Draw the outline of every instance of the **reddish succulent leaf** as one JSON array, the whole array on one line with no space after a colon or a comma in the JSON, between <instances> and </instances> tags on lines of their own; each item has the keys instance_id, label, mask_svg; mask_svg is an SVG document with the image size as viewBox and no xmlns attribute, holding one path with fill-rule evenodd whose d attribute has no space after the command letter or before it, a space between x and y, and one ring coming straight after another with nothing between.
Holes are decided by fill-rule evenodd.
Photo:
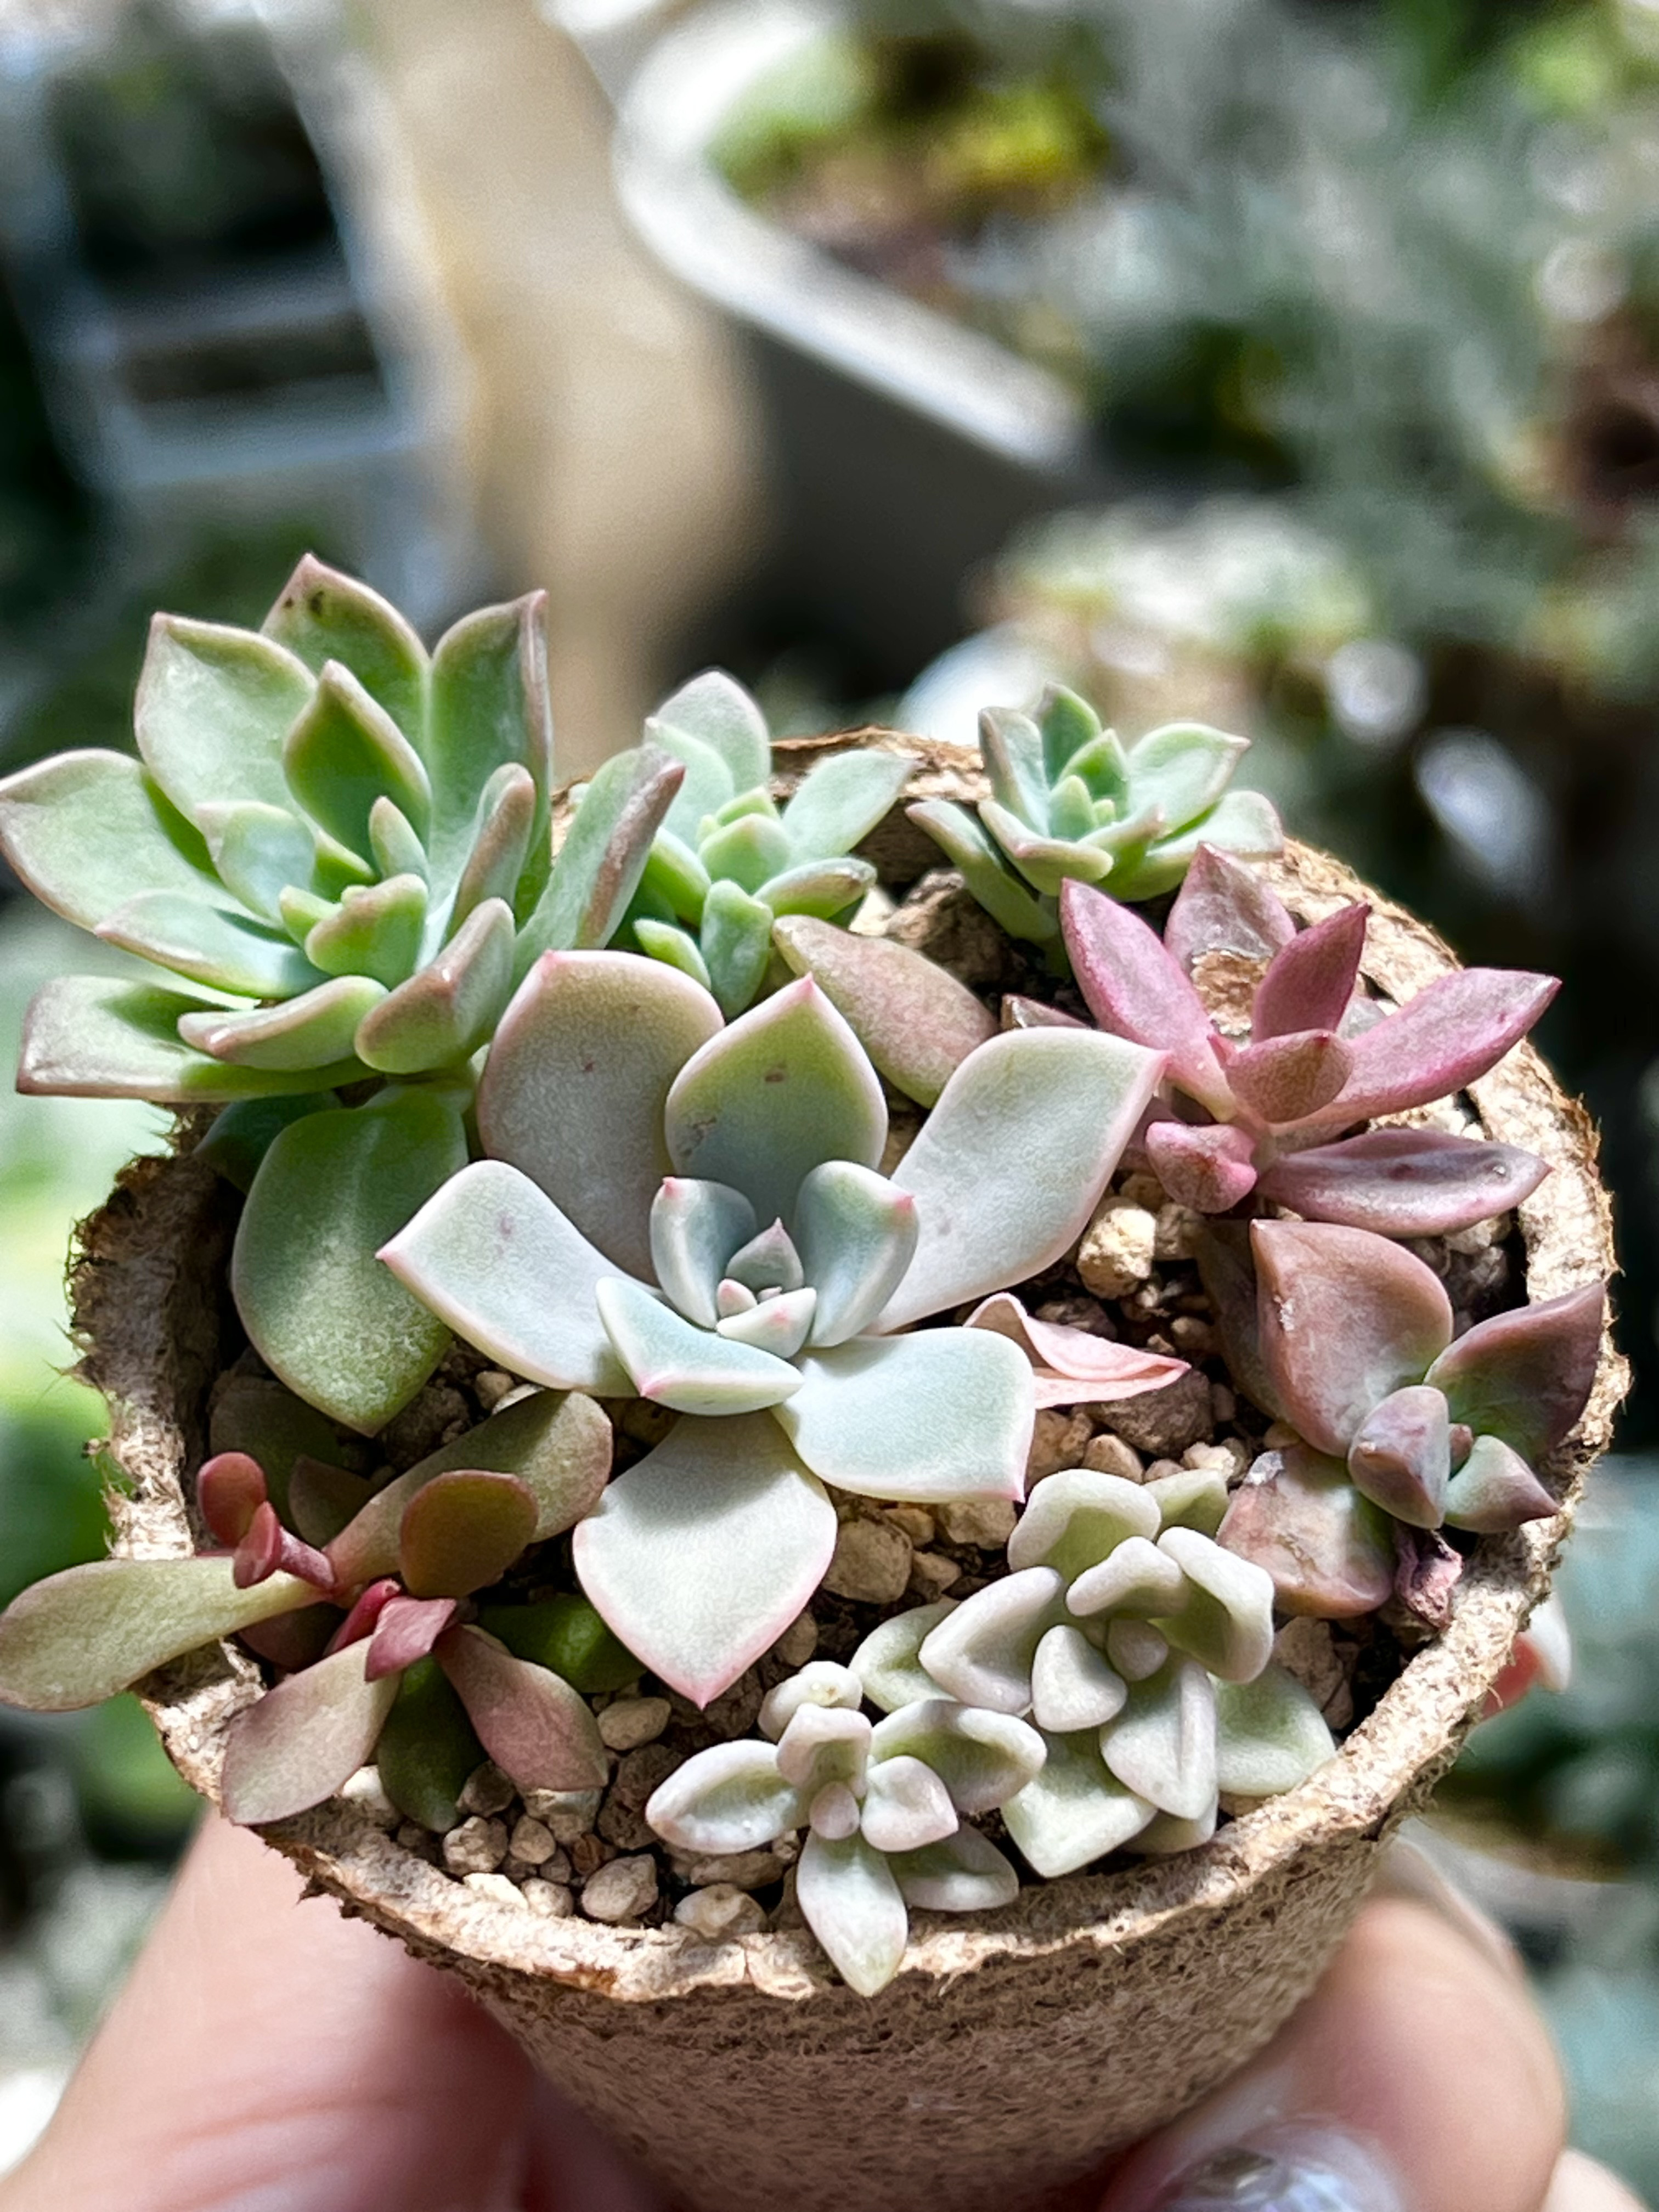
<instances>
[{"instance_id":1,"label":"reddish succulent leaf","mask_svg":"<svg viewBox=\"0 0 1659 2212\"><path fill-rule=\"evenodd\" d=\"M516 1656L475 1626L453 1627L440 1638L434 1654L463 1701L479 1738L489 1754L520 1789L583 1790L602 1788L609 1776L608 1760L592 1713L579 1693L556 1674Z\"/></svg>"},{"instance_id":2,"label":"reddish succulent leaf","mask_svg":"<svg viewBox=\"0 0 1659 2212\"><path fill-rule=\"evenodd\" d=\"M252 1625L240 1632L240 1641L259 1657L287 1674L313 1665L331 1650L333 1636L343 1618L337 1606L320 1602Z\"/></svg>"},{"instance_id":3,"label":"reddish succulent leaf","mask_svg":"<svg viewBox=\"0 0 1659 2212\"><path fill-rule=\"evenodd\" d=\"M1529 1195L1549 1171L1547 1163L1522 1149L1432 1130L1380 1128L1333 1144L1285 1156L1261 1170L1259 1186L1265 1195L1309 1218L1399 1237L1449 1235L1505 1211Z\"/></svg>"},{"instance_id":4,"label":"reddish succulent leaf","mask_svg":"<svg viewBox=\"0 0 1659 2212\"><path fill-rule=\"evenodd\" d=\"M1396 1523L1395 1532L1396 1555L1395 1595L1432 1631L1443 1632L1450 1625L1453 1594L1464 1570L1462 1556L1434 1531Z\"/></svg>"},{"instance_id":5,"label":"reddish succulent leaf","mask_svg":"<svg viewBox=\"0 0 1659 2212\"><path fill-rule=\"evenodd\" d=\"M772 930L775 944L794 974L811 973L854 1031L878 1072L908 1096L926 1106L933 1105L957 1065L996 1032L997 1024L988 1008L955 976L920 953L893 940L857 935L828 921L805 915L780 917Z\"/></svg>"},{"instance_id":6,"label":"reddish succulent leaf","mask_svg":"<svg viewBox=\"0 0 1659 2212\"><path fill-rule=\"evenodd\" d=\"M371 1681L401 1672L430 1653L455 1614L456 1601L452 1597L422 1599L395 1595L386 1601L375 1624L366 1665L366 1674Z\"/></svg>"},{"instance_id":7,"label":"reddish succulent leaf","mask_svg":"<svg viewBox=\"0 0 1659 2212\"><path fill-rule=\"evenodd\" d=\"M1340 1027L1356 984L1370 910L1368 904L1354 902L1300 933L1275 954L1255 994L1252 1012L1252 1036L1259 1041L1308 1030L1334 1030Z\"/></svg>"},{"instance_id":8,"label":"reddish succulent leaf","mask_svg":"<svg viewBox=\"0 0 1659 2212\"><path fill-rule=\"evenodd\" d=\"M1448 1096L1490 1070L1535 1023L1559 989L1558 980L1522 971L1473 969L1438 978L1401 1008L1352 1040L1353 1067L1342 1095L1315 1118L1338 1126L1427 1103Z\"/></svg>"},{"instance_id":9,"label":"reddish succulent leaf","mask_svg":"<svg viewBox=\"0 0 1659 2212\"><path fill-rule=\"evenodd\" d=\"M966 1327L994 1330L1019 1345L1031 1361L1037 1407L1121 1401L1164 1388L1187 1370L1188 1363L1121 1344L1085 1329L1037 1321L1011 1293L999 1293L983 1301L969 1317Z\"/></svg>"},{"instance_id":10,"label":"reddish succulent leaf","mask_svg":"<svg viewBox=\"0 0 1659 2212\"><path fill-rule=\"evenodd\" d=\"M1255 1187L1254 1141L1248 1132L1225 1122L1198 1127L1168 1119L1150 1122L1142 1142L1152 1168L1172 1200L1205 1213L1224 1213L1240 1201Z\"/></svg>"},{"instance_id":11,"label":"reddish succulent leaf","mask_svg":"<svg viewBox=\"0 0 1659 2212\"><path fill-rule=\"evenodd\" d=\"M1254 1223L1251 1233L1258 1279L1258 1322L1261 1354L1285 1416L1315 1449L1342 1458L1371 1408L1396 1389L1419 1381L1451 1339L1454 1321L1443 1286L1423 1262L1388 1240L1336 1225L1279 1221Z\"/></svg>"},{"instance_id":12,"label":"reddish succulent leaf","mask_svg":"<svg viewBox=\"0 0 1659 2212\"><path fill-rule=\"evenodd\" d=\"M401 1586L394 1577L385 1577L376 1580L362 1591L337 1627L327 1648L331 1651L371 1637L386 1605L401 1593Z\"/></svg>"},{"instance_id":13,"label":"reddish succulent leaf","mask_svg":"<svg viewBox=\"0 0 1659 2212\"><path fill-rule=\"evenodd\" d=\"M1252 959L1270 958L1295 938L1295 923L1288 910L1255 869L1212 845L1200 844L1168 917L1164 934L1165 949L1188 971L1204 953L1224 950Z\"/></svg>"},{"instance_id":14,"label":"reddish succulent leaf","mask_svg":"<svg viewBox=\"0 0 1659 2212\"><path fill-rule=\"evenodd\" d=\"M265 1478L257 1462L243 1451L225 1451L204 1462L197 1477L198 1502L203 1520L217 1543L233 1548L241 1544L258 1508L268 1502Z\"/></svg>"},{"instance_id":15,"label":"reddish succulent leaf","mask_svg":"<svg viewBox=\"0 0 1659 2212\"><path fill-rule=\"evenodd\" d=\"M326 1594L336 1588L331 1565L324 1553L306 1544L283 1528L269 1502L257 1505L235 1548L233 1574L237 1589L252 1588L280 1571L300 1577Z\"/></svg>"},{"instance_id":16,"label":"reddish succulent leaf","mask_svg":"<svg viewBox=\"0 0 1659 2212\"><path fill-rule=\"evenodd\" d=\"M1345 1464L1303 1446L1263 1454L1232 1498L1217 1538L1224 1547L1264 1568L1273 1579L1277 1607L1288 1613L1332 1619L1356 1618L1374 1611L1387 1600L1395 1587L1396 1558L1391 1524L1381 1510L1352 1486Z\"/></svg>"},{"instance_id":17,"label":"reddish succulent leaf","mask_svg":"<svg viewBox=\"0 0 1659 2212\"><path fill-rule=\"evenodd\" d=\"M1283 1410L1261 1352L1258 1314L1258 1291L1249 1222L1214 1221L1206 1224L1197 1241L1194 1255L1202 1284L1212 1306L1228 1369L1236 1385L1262 1411L1283 1418Z\"/></svg>"},{"instance_id":18,"label":"reddish succulent leaf","mask_svg":"<svg viewBox=\"0 0 1659 2212\"><path fill-rule=\"evenodd\" d=\"M1219 1116L1231 1110L1231 1095L1212 1048L1212 1026L1195 989L1152 929L1126 906L1077 880L1066 881L1060 892L1061 924L1077 982L1099 1027L1168 1054L1168 1077Z\"/></svg>"},{"instance_id":19,"label":"reddish succulent leaf","mask_svg":"<svg viewBox=\"0 0 1659 2212\"><path fill-rule=\"evenodd\" d=\"M495 1582L535 1538L537 1503L528 1486L514 1475L482 1470L455 1469L439 1474L416 1493L403 1515L399 1540L400 1567L404 1583L415 1597L458 1597Z\"/></svg>"},{"instance_id":20,"label":"reddish succulent leaf","mask_svg":"<svg viewBox=\"0 0 1659 2212\"><path fill-rule=\"evenodd\" d=\"M285 1818L325 1801L370 1757L396 1693L395 1678L370 1682L366 1676L367 1645L354 1644L288 1677L234 1721L228 1734L221 1797L227 1816L241 1825L258 1825Z\"/></svg>"},{"instance_id":21,"label":"reddish succulent leaf","mask_svg":"<svg viewBox=\"0 0 1659 2212\"><path fill-rule=\"evenodd\" d=\"M1328 1103L1341 1091L1352 1066L1352 1047L1329 1030L1313 1030L1278 1036L1225 1054L1227 1079L1237 1097L1254 1117L1271 1127L1298 1121Z\"/></svg>"},{"instance_id":22,"label":"reddish succulent leaf","mask_svg":"<svg viewBox=\"0 0 1659 2212\"><path fill-rule=\"evenodd\" d=\"M1042 1001L1015 994L1006 994L1000 1001L1000 1025L1004 1030L1042 1027L1070 1027L1085 1026L1073 1017Z\"/></svg>"},{"instance_id":23,"label":"reddish succulent leaf","mask_svg":"<svg viewBox=\"0 0 1659 2212\"><path fill-rule=\"evenodd\" d=\"M1373 1408L1360 1427L1348 1454L1349 1472L1358 1489L1395 1518L1423 1529L1437 1527L1443 1519L1450 1468L1449 1419L1446 1401L1441 1391L1419 1383L1395 1391Z\"/></svg>"},{"instance_id":24,"label":"reddish succulent leaf","mask_svg":"<svg viewBox=\"0 0 1659 2212\"><path fill-rule=\"evenodd\" d=\"M1446 1394L1454 1419L1466 1423L1477 1433L1499 1437L1527 1460L1534 1462L1565 1438L1582 1412L1595 1382L1605 1308L1605 1290L1598 1283L1541 1303L1495 1316L1474 1327L1437 1359L1427 1377Z\"/></svg>"},{"instance_id":25,"label":"reddish succulent leaf","mask_svg":"<svg viewBox=\"0 0 1659 2212\"><path fill-rule=\"evenodd\" d=\"M1549 1517L1559 1510L1557 1503L1526 1461L1497 1436L1479 1437L1449 1488L1444 1517L1451 1525L1480 1534L1512 1529L1529 1521Z\"/></svg>"}]
</instances>

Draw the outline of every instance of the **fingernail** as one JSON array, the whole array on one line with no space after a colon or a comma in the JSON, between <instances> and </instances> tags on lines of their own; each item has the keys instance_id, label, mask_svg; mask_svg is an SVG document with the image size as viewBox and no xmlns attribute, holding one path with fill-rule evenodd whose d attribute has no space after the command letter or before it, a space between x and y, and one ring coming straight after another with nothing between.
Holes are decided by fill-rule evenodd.
<instances>
[{"instance_id":1,"label":"fingernail","mask_svg":"<svg viewBox=\"0 0 1659 2212\"><path fill-rule=\"evenodd\" d=\"M1267 2130L1250 2142L1212 2152L1171 2183L1152 2212L1406 2212L1401 2190L1376 2156L1355 2140L1322 2127L1304 2126Z\"/></svg>"}]
</instances>

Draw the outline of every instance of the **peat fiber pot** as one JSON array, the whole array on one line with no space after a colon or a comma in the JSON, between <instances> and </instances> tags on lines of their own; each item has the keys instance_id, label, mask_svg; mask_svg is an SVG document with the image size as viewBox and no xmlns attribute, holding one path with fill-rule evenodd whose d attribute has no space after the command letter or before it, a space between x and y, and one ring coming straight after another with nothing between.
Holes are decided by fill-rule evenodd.
<instances>
[{"instance_id":1,"label":"peat fiber pot","mask_svg":"<svg viewBox=\"0 0 1659 2212\"><path fill-rule=\"evenodd\" d=\"M697 2212L969 2212L1032 2205L1116 2148L1170 2119L1261 2047L1315 1983L1360 1905L1389 1837L1451 1761L1539 1598L1626 1385L1626 1364L1605 1339L1596 1384L1576 1432L1544 1467L1562 1502L1559 1515L1475 1547L1448 1630L1419 1650L1332 1761L1295 1791L1267 1802L1184 1855L1028 1887L1007 1909L965 1920L916 1914L902 1971L874 2001L836 1980L804 1929L710 1942L684 1927L629 1929L538 1917L469 1891L337 1800L263 1832L311 1881L416 1954L460 1978L556 2084ZM132 1489L114 1505L121 1551L144 1557L187 1553L193 1539L184 1483L203 1458L209 1389L241 1346L224 1279L234 1204L185 1129L176 1157L138 1162L84 1232L73 1285L87 1374L110 1400L113 1450ZM1469 1094L1486 1134L1544 1155L1554 1170L1520 1210L1529 1299L1547 1298L1610 1274L1614 1259L1592 1126L1525 1043ZM216 1796L226 1723L257 1694L252 1662L222 1645L169 1667L146 1683L149 1706L178 1769L207 1798ZM1438 938L1399 908L1376 897L1364 966L1374 988L1403 1000L1455 964ZM782 788L800 761L854 741L907 750L917 763L912 791L974 799L984 787L971 755L871 732L781 750ZM1323 854L1292 844L1265 872L1304 922L1366 892L1347 870ZM896 812L866 848L896 883L915 878L927 863Z\"/></svg>"}]
</instances>

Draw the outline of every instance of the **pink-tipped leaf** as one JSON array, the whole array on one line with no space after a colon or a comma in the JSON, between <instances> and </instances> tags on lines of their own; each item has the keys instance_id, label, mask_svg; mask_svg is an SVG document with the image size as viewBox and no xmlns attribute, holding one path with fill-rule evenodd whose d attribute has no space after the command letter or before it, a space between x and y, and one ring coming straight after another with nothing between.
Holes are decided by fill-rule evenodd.
<instances>
[{"instance_id":1,"label":"pink-tipped leaf","mask_svg":"<svg viewBox=\"0 0 1659 2212\"><path fill-rule=\"evenodd\" d=\"M1343 1089L1352 1066L1352 1047L1329 1030L1311 1030L1279 1035L1224 1053L1227 1080L1241 1105L1252 1118L1270 1127L1297 1122L1331 1102Z\"/></svg>"},{"instance_id":2,"label":"pink-tipped leaf","mask_svg":"<svg viewBox=\"0 0 1659 2212\"><path fill-rule=\"evenodd\" d=\"M1338 1127L1446 1097L1486 1073L1530 1030L1559 988L1556 979L1522 971L1473 969L1437 978L1401 1009L1352 1040L1353 1066L1347 1083L1337 1099L1313 1118Z\"/></svg>"},{"instance_id":3,"label":"pink-tipped leaf","mask_svg":"<svg viewBox=\"0 0 1659 2212\"><path fill-rule=\"evenodd\" d=\"M992 1330L1017 1344L1030 1361L1038 1407L1079 1403L1118 1401L1164 1388L1188 1370L1186 1362L1117 1342L1083 1328L1036 1320L1012 1293L1001 1292L984 1300L969 1316L966 1328Z\"/></svg>"},{"instance_id":4,"label":"pink-tipped leaf","mask_svg":"<svg viewBox=\"0 0 1659 2212\"><path fill-rule=\"evenodd\" d=\"M604 1787L609 1763L592 1715L583 1698L558 1674L514 1655L476 1626L456 1626L439 1638L435 1655L464 1704L485 1751L521 1790L585 1790Z\"/></svg>"},{"instance_id":5,"label":"pink-tipped leaf","mask_svg":"<svg viewBox=\"0 0 1659 2212\"><path fill-rule=\"evenodd\" d=\"M1275 954L1255 994L1252 1012L1252 1036L1258 1042L1308 1030L1335 1030L1341 1024L1358 979L1370 908L1357 902L1343 908L1297 934Z\"/></svg>"},{"instance_id":6,"label":"pink-tipped leaf","mask_svg":"<svg viewBox=\"0 0 1659 2212\"><path fill-rule=\"evenodd\" d=\"M1148 1124L1143 1142L1152 1168L1171 1200L1205 1214L1225 1213L1248 1194L1255 1185L1255 1141L1247 1131L1224 1122L1197 1127L1170 1119L1158 1119Z\"/></svg>"},{"instance_id":7,"label":"pink-tipped leaf","mask_svg":"<svg viewBox=\"0 0 1659 2212\"><path fill-rule=\"evenodd\" d=\"M1332 1144L1285 1155L1261 1171L1260 1186L1265 1195L1308 1218L1402 1238L1449 1235L1503 1212L1530 1195L1549 1171L1547 1163L1521 1148L1431 1129L1379 1128Z\"/></svg>"},{"instance_id":8,"label":"pink-tipped leaf","mask_svg":"<svg viewBox=\"0 0 1659 2212\"><path fill-rule=\"evenodd\" d=\"M1167 951L1187 971L1206 953L1225 951L1250 959L1269 959L1295 938L1295 923L1288 910L1255 869L1214 846L1200 842L1170 913L1164 939Z\"/></svg>"},{"instance_id":9,"label":"pink-tipped leaf","mask_svg":"<svg viewBox=\"0 0 1659 2212\"><path fill-rule=\"evenodd\" d=\"M1528 1461L1535 1462L1565 1439L1582 1413L1595 1383L1607 1297L1599 1282L1549 1300L1498 1315L1475 1326L1436 1360L1426 1378L1445 1392L1454 1417L1477 1432L1501 1438Z\"/></svg>"},{"instance_id":10,"label":"pink-tipped leaf","mask_svg":"<svg viewBox=\"0 0 1659 2212\"><path fill-rule=\"evenodd\" d=\"M1126 906L1085 884L1068 880L1060 890L1060 911L1065 938L1078 985L1101 1028L1167 1054L1167 1077L1222 1119L1231 1113L1233 1097L1213 1050L1212 1024L1197 992L1152 930Z\"/></svg>"},{"instance_id":11,"label":"pink-tipped leaf","mask_svg":"<svg viewBox=\"0 0 1659 2212\"><path fill-rule=\"evenodd\" d=\"M291 1816L325 1801L371 1756L398 1688L395 1676L370 1680L366 1669L370 1646L359 1641L289 1676L237 1717L228 1732L221 1798L227 1816L240 1825L260 1825Z\"/></svg>"}]
</instances>

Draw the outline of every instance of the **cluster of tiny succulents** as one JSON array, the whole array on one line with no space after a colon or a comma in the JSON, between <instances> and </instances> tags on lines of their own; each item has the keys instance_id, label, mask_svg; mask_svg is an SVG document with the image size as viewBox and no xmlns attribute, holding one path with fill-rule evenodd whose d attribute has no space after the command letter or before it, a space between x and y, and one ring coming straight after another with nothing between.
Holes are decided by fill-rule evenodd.
<instances>
[{"instance_id":1,"label":"cluster of tiny succulents","mask_svg":"<svg viewBox=\"0 0 1659 2212\"><path fill-rule=\"evenodd\" d=\"M70 753L0 785L0 841L47 902L188 988L120 973L50 986L30 1020L22 1083L218 1109L198 1150L244 1193L230 1281L251 1350L215 1391L193 1556L100 1560L36 1584L0 1617L0 1697L37 1711L83 1706L228 1637L264 1670L227 1734L221 1797L234 1819L265 1824L322 1804L370 1765L396 1816L442 1835L486 1756L510 1793L599 1793L617 1733L593 1700L649 1680L694 1718L769 1668L757 1740L704 1737L653 1771L642 1832L714 1865L791 1838L791 1901L849 1985L870 1996L901 1969L909 1914L1006 1906L1030 1873L1054 1880L1116 1852L1175 1853L1311 1775L1336 1749L1322 1705L1276 1655L1276 1622L1387 1615L1419 1637L1446 1624L1469 1542L1554 1512L1547 1463L1583 1411L1600 1355L1601 1285L1458 1325L1423 1245L1506 1216L1547 1171L1531 1155L1437 1125L1542 1012L1548 979L1472 969L1388 1009L1360 981L1368 910L1350 905L1301 930L1250 861L1282 842L1266 802L1226 789L1242 743L1194 725L1157 730L1127 751L1071 694L985 719L981 820L936 799L911 806L1006 935L1030 943L1060 997L984 998L861 912L876 871L855 849L900 800L908 757L881 738L825 750L779 807L764 719L729 678L698 677L568 802L555 795L536 604L468 617L428 653L366 587L307 562L258 635L160 617L137 695L138 757ZM1230 1381L1263 1417L1242 1460L1141 1470L1035 1462L1038 1417L1125 1408L1194 1381L1183 1358L1054 1300L1126 1164L1183 1217ZM932 1603L866 1603L837 1658L781 1660L833 1565L849 1514L988 1513L1006 1555ZM483 1419L402 1456L380 1444L459 1340L497 1379ZM1179 888L1162 937L1124 906Z\"/></svg>"}]
</instances>

